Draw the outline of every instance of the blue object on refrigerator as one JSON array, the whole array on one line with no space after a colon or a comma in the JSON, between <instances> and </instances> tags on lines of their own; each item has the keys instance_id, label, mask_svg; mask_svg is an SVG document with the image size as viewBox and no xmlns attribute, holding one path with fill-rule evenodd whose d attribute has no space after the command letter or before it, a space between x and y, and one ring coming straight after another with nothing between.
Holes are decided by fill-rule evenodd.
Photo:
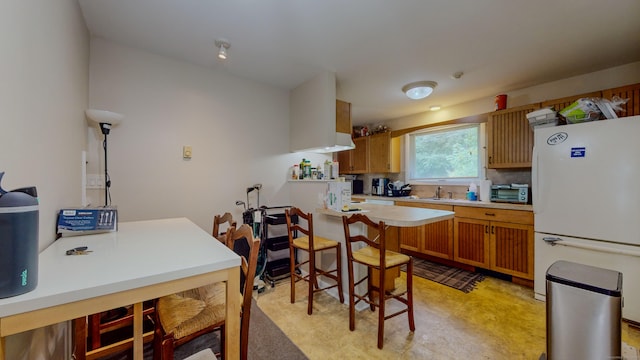
<instances>
[{"instance_id":1,"label":"blue object on refrigerator","mask_svg":"<svg viewBox=\"0 0 640 360\"><path fill-rule=\"evenodd\" d=\"M0 187L0 298L6 298L26 293L36 288L38 279L38 245L39 215L37 193L35 187L22 188L7 192ZM0 171L0 182L4 173Z\"/></svg>"}]
</instances>

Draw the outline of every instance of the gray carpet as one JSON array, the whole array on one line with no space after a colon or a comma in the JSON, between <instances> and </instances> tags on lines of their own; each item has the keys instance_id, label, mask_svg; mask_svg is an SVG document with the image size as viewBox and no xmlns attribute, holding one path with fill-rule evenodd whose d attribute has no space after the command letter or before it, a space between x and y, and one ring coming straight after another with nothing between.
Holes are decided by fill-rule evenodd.
<instances>
[{"instance_id":1,"label":"gray carpet","mask_svg":"<svg viewBox=\"0 0 640 360\"><path fill-rule=\"evenodd\" d=\"M252 304L249 335L248 354L248 360L304 360L308 359L304 354L260 308L256 304L254 299ZM191 355L207 348L211 348L215 352L219 352L219 333L206 334L187 343L175 349L174 356L175 360L181 360ZM123 360L132 358L130 350L122 353L117 354L104 358L104 360ZM153 347L152 343L147 343L144 349L144 360L150 360L153 358Z\"/></svg>"}]
</instances>

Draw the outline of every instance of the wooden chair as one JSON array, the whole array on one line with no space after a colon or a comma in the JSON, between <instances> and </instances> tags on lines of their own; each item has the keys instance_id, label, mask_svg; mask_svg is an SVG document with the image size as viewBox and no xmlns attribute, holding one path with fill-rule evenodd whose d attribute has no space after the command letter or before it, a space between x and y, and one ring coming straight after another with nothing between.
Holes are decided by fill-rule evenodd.
<instances>
[{"instance_id":1,"label":"wooden chair","mask_svg":"<svg viewBox=\"0 0 640 360\"><path fill-rule=\"evenodd\" d=\"M343 215L343 224L347 249L349 286L349 325L352 332L355 328L355 305L361 301L368 303L373 312L377 306L379 311L378 322L378 348L382 350L384 339L384 321L388 319L404 313L408 313L409 327L410 331L414 332L415 326L413 312L413 288L412 284L413 264L411 257L403 254L387 250L385 246L385 225L383 221L376 223L363 214L355 214L349 217ZM395 289L384 291L386 270L407 264L406 282L396 279ZM385 315L385 301L394 299L406 305L403 309L389 315ZM362 264L368 268L368 275L359 280L354 281L354 264ZM358 226L365 224L368 228L368 235L351 235L350 226L354 224ZM356 294L355 287L368 279L366 293ZM367 246L354 250L352 246L357 243L363 243ZM377 277L377 285L372 283L373 276Z\"/></svg>"},{"instance_id":2,"label":"wooden chair","mask_svg":"<svg viewBox=\"0 0 640 360\"><path fill-rule=\"evenodd\" d=\"M315 292L324 291L336 287L338 288L340 302L344 304L344 298L341 277L342 272L341 259L341 245L339 242L316 236L314 236L313 229L313 221L311 213L305 213L295 207L285 210L285 215L289 240L290 257L291 295L291 303L295 303L295 283L301 280L308 282L308 314L312 315L313 296ZM331 270L325 270L319 267L316 263L316 254L328 250L335 250L336 254L336 268ZM305 261L296 263L296 250L307 251L309 258ZM318 279L319 276L323 276L332 280L335 284L322 287L319 286ZM300 270L302 266L308 264L308 274L304 276ZM299 222L295 223L296 216Z\"/></svg>"},{"instance_id":3,"label":"wooden chair","mask_svg":"<svg viewBox=\"0 0 640 360\"><path fill-rule=\"evenodd\" d=\"M190 341L201 335L220 329L221 352L224 359L225 283L217 283L211 285L166 296L156 300L156 315L154 341L154 359L173 359L174 348ZM241 326L240 347L241 359L247 359L250 311L252 302L253 282L255 275L260 244L260 238L253 238L253 231L249 225L245 224L238 229L232 228L227 232L227 246L242 257L241 274Z\"/></svg>"},{"instance_id":4,"label":"wooden chair","mask_svg":"<svg viewBox=\"0 0 640 360\"><path fill-rule=\"evenodd\" d=\"M123 331L123 327L132 329L133 325L133 306L129 306L74 319L74 337L75 341L74 354L73 358L78 360L91 359L103 357L125 350L133 349L133 343L132 330ZM153 320L154 305L153 301L145 301L143 304L143 327L147 330L147 324L150 324ZM143 343L151 342L153 338L153 330L147 331L145 330L143 334ZM122 335L128 331L129 335ZM121 335L113 335L117 333Z\"/></svg>"},{"instance_id":5,"label":"wooden chair","mask_svg":"<svg viewBox=\"0 0 640 360\"><path fill-rule=\"evenodd\" d=\"M222 215L215 215L214 218L213 223L212 236L225 244L226 238L226 233L231 227L235 228L237 225L236 221L233 220L231 213L226 212ZM221 225L225 225L223 224L227 223L227 227L226 227L225 231L221 232Z\"/></svg>"}]
</instances>

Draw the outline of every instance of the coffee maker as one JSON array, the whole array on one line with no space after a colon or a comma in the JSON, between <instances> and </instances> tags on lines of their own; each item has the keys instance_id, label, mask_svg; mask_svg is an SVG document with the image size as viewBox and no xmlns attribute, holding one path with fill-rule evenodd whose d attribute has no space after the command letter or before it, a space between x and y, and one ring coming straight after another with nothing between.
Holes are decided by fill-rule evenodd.
<instances>
[{"instance_id":1,"label":"coffee maker","mask_svg":"<svg viewBox=\"0 0 640 360\"><path fill-rule=\"evenodd\" d=\"M387 178L373 178L372 181L372 189L371 194L373 195L386 196L387 192L387 187L389 183L389 179Z\"/></svg>"}]
</instances>

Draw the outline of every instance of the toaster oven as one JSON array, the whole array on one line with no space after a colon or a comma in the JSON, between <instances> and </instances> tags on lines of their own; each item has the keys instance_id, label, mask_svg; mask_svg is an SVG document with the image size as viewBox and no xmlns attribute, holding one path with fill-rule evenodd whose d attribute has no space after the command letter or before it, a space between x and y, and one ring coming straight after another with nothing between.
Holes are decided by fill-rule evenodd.
<instances>
[{"instance_id":1,"label":"toaster oven","mask_svg":"<svg viewBox=\"0 0 640 360\"><path fill-rule=\"evenodd\" d=\"M495 202L501 202L516 203L527 204L529 201L529 186L526 184L504 184L502 185L492 185L491 188L490 201Z\"/></svg>"}]
</instances>

